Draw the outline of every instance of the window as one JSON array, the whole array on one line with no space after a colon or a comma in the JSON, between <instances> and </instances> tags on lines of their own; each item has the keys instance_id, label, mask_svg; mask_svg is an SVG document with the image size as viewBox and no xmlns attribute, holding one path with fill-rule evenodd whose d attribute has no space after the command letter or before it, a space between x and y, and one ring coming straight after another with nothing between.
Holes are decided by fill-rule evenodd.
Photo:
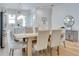
<instances>
[{"instance_id":1,"label":"window","mask_svg":"<svg viewBox=\"0 0 79 59\"><path fill-rule=\"evenodd\" d=\"M35 16L34 16L31 14L27 14L25 15L21 13L16 15L16 14L9 13L8 15L7 13L8 19L8 23L11 24L16 24L13 26L19 26L28 27L32 27L34 24Z\"/></svg>"},{"instance_id":2,"label":"window","mask_svg":"<svg viewBox=\"0 0 79 59\"><path fill-rule=\"evenodd\" d=\"M12 14L9 14L8 16L9 24L15 24L15 19L16 15Z\"/></svg>"},{"instance_id":3,"label":"window","mask_svg":"<svg viewBox=\"0 0 79 59\"><path fill-rule=\"evenodd\" d=\"M28 27L32 27L33 25L33 21L31 16L30 15L27 19L26 17L26 26Z\"/></svg>"},{"instance_id":4,"label":"window","mask_svg":"<svg viewBox=\"0 0 79 59\"><path fill-rule=\"evenodd\" d=\"M22 26L25 27L26 25L25 20L26 22L25 17L24 15L19 15L17 18L17 23Z\"/></svg>"}]
</instances>

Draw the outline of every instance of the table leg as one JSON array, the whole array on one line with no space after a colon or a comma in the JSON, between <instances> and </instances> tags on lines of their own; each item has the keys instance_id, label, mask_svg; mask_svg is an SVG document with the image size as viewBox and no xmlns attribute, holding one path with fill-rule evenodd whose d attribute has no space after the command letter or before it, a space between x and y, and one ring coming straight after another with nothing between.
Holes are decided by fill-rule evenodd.
<instances>
[{"instance_id":1,"label":"table leg","mask_svg":"<svg viewBox=\"0 0 79 59\"><path fill-rule=\"evenodd\" d=\"M32 39L28 39L28 56L32 56Z\"/></svg>"},{"instance_id":2,"label":"table leg","mask_svg":"<svg viewBox=\"0 0 79 59\"><path fill-rule=\"evenodd\" d=\"M22 51L25 52L25 48L22 48ZM25 38L23 38L23 42L25 42Z\"/></svg>"}]
</instances>

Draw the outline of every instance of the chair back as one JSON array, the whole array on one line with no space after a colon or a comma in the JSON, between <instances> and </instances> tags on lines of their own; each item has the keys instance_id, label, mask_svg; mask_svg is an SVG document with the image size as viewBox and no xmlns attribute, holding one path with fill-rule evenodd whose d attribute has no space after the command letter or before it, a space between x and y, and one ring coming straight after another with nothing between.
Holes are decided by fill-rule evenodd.
<instances>
[{"instance_id":1,"label":"chair back","mask_svg":"<svg viewBox=\"0 0 79 59\"><path fill-rule=\"evenodd\" d=\"M31 27L26 27L25 30L26 33L33 33L33 28Z\"/></svg>"},{"instance_id":2,"label":"chair back","mask_svg":"<svg viewBox=\"0 0 79 59\"><path fill-rule=\"evenodd\" d=\"M21 33L25 33L25 27L15 27L14 29L14 33L18 33L16 34Z\"/></svg>"},{"instance_id":3,"label":"chair back","mask_svg":"<svg viewBox=\"0 0 79 59\"><path fill-rule=\"evenodd\" d=\"M14 37L12 31L8 30L7 33L8 44L9 48L13 48L14 44L15 44Z\"/></svg>"},{"instance_id":4,"label":"chair back","mask_svg":"<svg viewBox=\"0 0 79 59\"><path fill-rule=\"evenodd\" d=\"M35 27L35 32L38 33L38 27Z\"/></svg>"},{"instance_id":5,"label":"chair back","mask_svg":"<svg viewBox=\"0 0 79 59\"><path fill-rule=\"evenodd\" d=\"M51 40L51 47L54 47L59 46L60 43L62 30L52 30L51 38L50 42Z\"/></svg>"},{"instance_id":6,"label":"chair back","mask_svg":"<svg viewBox=\"0 0 79 59\"><path fill-rule=\"evenodd\" d=\"M38 48L35 48L39 51L40 50L46 49L48 44L49 31L49 30L45 31L38 31L37 43L36 46Z\"/></svg>"}]
</instances>

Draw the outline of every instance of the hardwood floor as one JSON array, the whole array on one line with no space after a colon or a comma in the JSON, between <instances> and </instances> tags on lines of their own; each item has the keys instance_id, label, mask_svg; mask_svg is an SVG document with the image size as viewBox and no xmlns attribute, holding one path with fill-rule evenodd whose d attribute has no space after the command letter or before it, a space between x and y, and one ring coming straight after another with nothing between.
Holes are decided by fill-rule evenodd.
<instances>
[{"instance_id":1,"label":"hardwood floor","mask_svg":"<svg viewBox=\"0 0 79 59\"><path fill-rule=\"evenodd\" d=\"M79 56L79 42L74 42L66 41L66 47L65 49L63 45L59 47L59 53L60 51L59 55L62 56ZM9 56L9 49L7 43L7 39L8 38L4 37L4 42L3 40L4 46L6 48L1 49L0 47L0 56ZM22 49L16 49L14 52L14 56L27 56L27 50L26 52L22 52ZM39 56L43 56L42 55L46 56L50 56L50 51L48 49L46 55L44 54L46 53L41 52L40 51ZM53 50L52 48L52 52L51 50L52 53L52 56L57 56L57 51L55 47ZM34 53L31 55L36 56L37 55L36 52L32 52Z\"/></svg>"},{"instance_id":2,"label":"hardwood floor","mask_svg":"<svg viewBox=\"0 0 79 59\"><path fill-rule=\"evenodd\" d=\"M66 48L60 48L60 55L67 56L79 56L79 42L74 42L66 41Z\"/></svg>"}]
</instances>

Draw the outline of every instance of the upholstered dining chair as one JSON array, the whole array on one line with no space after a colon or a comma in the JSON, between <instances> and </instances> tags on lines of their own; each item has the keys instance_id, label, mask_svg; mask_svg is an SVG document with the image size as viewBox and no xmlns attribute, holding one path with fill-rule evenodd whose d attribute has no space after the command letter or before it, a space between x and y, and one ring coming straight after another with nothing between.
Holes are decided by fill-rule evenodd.
<instances>
[{"instance_id":1,"label":"upholstered dining chair","mask_svg":"<svg viewBox=\"0 0 79 59\"><path fill-rule=\"evenodd\" d=\"M37 27L35 27L35 32L38 33L39 28Z\"/></svg>"},{"instance_id":2,"label":"upholstered dining chair","mask_svg":"<svg viewBox=\"0 0 79 59\"><path fill-rule=\"evenodd\" d=\"M25 33L25 27L14 27L14 33Z\"/></svg>"},{"instance_id":3,"label":"upholstered dining chair","mask_svg":"<svg viewBox=\"0 0 79 59\"><path fill-rule=\"evenodd\" d=\"M49 32L51 31L47 30L45 31L38 31L37 42L33 47L33 50L37 52L38 54L39 51L47 49L48 42Z\"/></svg>"},{"instance_id":4,"label":"upholstered dining chair","mask_svg":"<svg viewBox=\"0 0 79 59\"><path fill-rule=\"evenodd\" d=\"M27 44L22 42L17 42L13 39L15 39L13 35L13 32L9 30L7 32L8 46L10 49L9 55L12 55L13 57L14 53L14 49L25 48L27 47Z\"/></svg>"},{"instance_id":5,"label":"upholstered dining chair","mask_svg":"<svg viewBox=\"0 0 79 59\"><path fill-rule=\"evenodd\" d=\"M59 49L61 38L61 36L62 30L52 30L51 38L50 41L50 45L51 49L50 52L52 56L52 51L51 50L56 47L57 47L57 53L59 56Z\"/></svg>"},{"instance_id":6,"label":"upholstered dining chair","mask_svg":"<svg viewBox=\"0 0 79 59\"><path fill-rule=\"evenodd\" d=\"M66 48L66 41L65 43L66 39L66 30L64 29L62 29L61 38L61 44L65 46L63 47Z\"/></svg>"},{"instance_id":7,"label":"upholstered dining chair","mask_svg":"<svg viewBox=\"0 0 79 59\"><path fill-rule=\"evenodd\" d=\"M33 28L31 27L25 27L25 32L28 33L33 33Z\"/></svg>"}]
</instances>

